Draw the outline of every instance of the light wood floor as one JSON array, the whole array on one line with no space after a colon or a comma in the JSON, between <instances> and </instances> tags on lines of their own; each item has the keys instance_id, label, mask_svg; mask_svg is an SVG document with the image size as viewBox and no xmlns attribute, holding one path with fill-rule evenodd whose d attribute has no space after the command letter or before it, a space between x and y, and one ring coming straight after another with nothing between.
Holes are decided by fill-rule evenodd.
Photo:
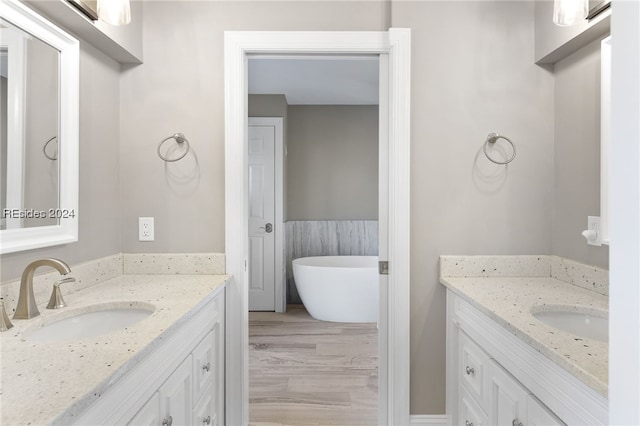
<instances>
[{"instance_id":1,"label":"light wood floor","mask_svg":"<svg viewBox=\"0 0 640 426\"><path fill-rule=\"evenodd\" d=\"M250 375L249 414L251 426L362 425L377 425L377 324L334 323L314 320L301 305L290 305L286 314L267 312L249 312L249 371Z\"/></svg>"}]
</instances>

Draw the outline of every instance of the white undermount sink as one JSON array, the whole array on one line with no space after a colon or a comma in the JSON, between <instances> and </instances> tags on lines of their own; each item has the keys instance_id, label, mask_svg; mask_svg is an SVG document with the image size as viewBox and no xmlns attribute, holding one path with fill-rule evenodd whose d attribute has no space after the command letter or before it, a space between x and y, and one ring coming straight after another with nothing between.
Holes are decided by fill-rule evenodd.
<instances>
[{"instance_id":1,"label":"white undermount sink","mask_svg":"<svg viewBox=\"0 0 640 426\"><path fill-rule=\"evenodd\" d=\"M533 310L532 314L535 318L552 327L580 337L604 342L608 342L608 319L605 312L601 312L593 310L579 309L575 311L576 307L551 307L547 306L542 310Z\"/></svg>"},{"instance_id":2,"label":"white undermount sink","mask_svg":"<svg viewBox=\"0 0 640 426\"><path fill-rule=\"evenodd\" d=\"M26 340L40 342L56 342L70 340L75 340L98 336L118 330L124 329L150 316L156 308L152 304L137 302L116 302L104 304L88 306L71 311L62 313L46 322L28 330L24 334Z\"/></svg>"}]
</instances>

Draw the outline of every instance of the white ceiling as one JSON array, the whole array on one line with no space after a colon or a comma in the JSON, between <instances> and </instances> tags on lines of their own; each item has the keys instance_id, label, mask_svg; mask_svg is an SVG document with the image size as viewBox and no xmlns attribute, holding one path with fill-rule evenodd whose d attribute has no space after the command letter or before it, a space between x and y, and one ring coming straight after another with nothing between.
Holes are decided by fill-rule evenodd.
<instances>
[{"instance_id":1,"label":"white ceiling","mask_svg":"<svg viewBox=\"0 0 640 426\"><path fill-rule=\"evenodd\" d=\"M289 105L378 105L379 72L377 56L327 56L273 57L249 57L249 94L284 94Z\"/></svg>"}]
</instances>

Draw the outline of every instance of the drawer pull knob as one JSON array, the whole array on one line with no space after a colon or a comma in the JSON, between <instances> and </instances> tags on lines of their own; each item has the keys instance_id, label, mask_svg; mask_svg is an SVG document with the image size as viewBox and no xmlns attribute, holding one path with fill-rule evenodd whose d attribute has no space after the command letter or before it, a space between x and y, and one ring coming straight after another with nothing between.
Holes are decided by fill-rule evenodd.
<instances>
[{"instance_id":1,"label":"drawer pull knob","mask_svg":"<svg viewBox=\"0 0 640 426\"><path fill-rule=\"evenodd\" d=\"M202 366L202 368L205 372L209 372L210 370L210 364L208 361L208 363Z\"/></svg>"},{"instance_id":2,"label":"drawer pull knob","mask_svg":"<svg viewBox=\"0 0 640 426\"><path fill-rule=\"evenodd\" d=\"M465 421L465 426L473 426L473 422L471 422L468 420Z\"/></svg>"},{"instance_id":3,"label":"drawer pull knob","mask_svg":"<svg viewBox=\"0 0 640 426\"><path fill-rule=\"evenodd\" d=\"M512 423L512 426L523 426L523 423L521 422L516 418L515 418Z\"/></svg>"},{"instance_id":4,"label":"drawer pull knob","mask_svg":"<svg viewBox=\"0 0 640 426\"><path fill-rule=\"evenodd\" d=\"M210 425L211 423L211 418L212 417L208 416L207 417L203 419L203 424Z\"/></svg>"},{"instance_id":5,"label":"drawer pull knob","mask_svg":"<svg viewBox=\"0 0 640 426\"><path fill-rule=\"evenodd\" d=\"M475 372L474 368L470 367L471 366L466 366L466 367L465 371L467 375L473 375Z\"/></svg>"},{"instance_id":6,"label":"drawer pull knob","mask_svg":"<svg viewBox=\"0 0 640 426\"><path fill-rule=\"evenodd\" d=\"M168 416L168 418L163 419L162 424L162 426L171 426L173 421L172 416Z\"/></svg>"}]
</instances>

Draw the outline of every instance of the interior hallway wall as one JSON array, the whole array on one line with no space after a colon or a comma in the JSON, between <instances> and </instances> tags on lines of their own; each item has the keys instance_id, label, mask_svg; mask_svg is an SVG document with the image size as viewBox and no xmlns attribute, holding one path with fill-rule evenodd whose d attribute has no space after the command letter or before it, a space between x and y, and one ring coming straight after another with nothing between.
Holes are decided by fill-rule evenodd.
<instances>
[{"instance_id":1,"label":"interior hallway wall","mask_svg":"<svg viewBox=\"0 0 640 426\"><path fill-rule=\"evenodd\" d=\"M288 183L286 188L287 198L287 216L289 220L378 220L378 105L290 105L288 109L288 133L289 137L286 164Z\"/></svg>"},{"instance_id":2,"label":"interior hallway wall","mask_svg":"<svg viewBox=\"0 0 640 426\"><path fill-rule=\"evenodd\" d=\"M596 40L583 48L554 65L555 87L555 188L553 250L554 254L589 264L608 268L609 249L606 245L599 247L588 245L581 232L587 228L587 216L600 216L600 40Z\"/></svg>"},{"instance_id":3,"label":"interior hallway wall","mask_svg":"<svg viewBox=\"0 0 640 426\"><path fill-rule=\"evenodd\" d=\"M46 257L54 257L62 259L71 265L114 254L121 251L121 214L119 168L119 117L120 99L119 95L120 75L120 65L87 43L80 42L80 146L79 151L80 171L79 194L79 241L75 243L17 253L5 254L1 255L1 282L19 278L25 266L31 261Z\"/></svg>"},{"instance_id":4,"label":"interior hallway wall","mask_svg":"<svg viewBox=\"0 0 640 426\"><path fill-rule=\"evenodd\" d=\"M411 414L442 414L445 410L445 288L438 282L438 262L440 254L527 254L550 253L552 245L552 231L554 158L553 75L534 64L534 3L527 1L446 1L440 2L398 1L392 3L392 26L412 28L411 182ZM498 132L511 138L517 146L518 156L508 167L492 165L482 154L481 148L489 132Z\"/></svg>"}]
</instances>

